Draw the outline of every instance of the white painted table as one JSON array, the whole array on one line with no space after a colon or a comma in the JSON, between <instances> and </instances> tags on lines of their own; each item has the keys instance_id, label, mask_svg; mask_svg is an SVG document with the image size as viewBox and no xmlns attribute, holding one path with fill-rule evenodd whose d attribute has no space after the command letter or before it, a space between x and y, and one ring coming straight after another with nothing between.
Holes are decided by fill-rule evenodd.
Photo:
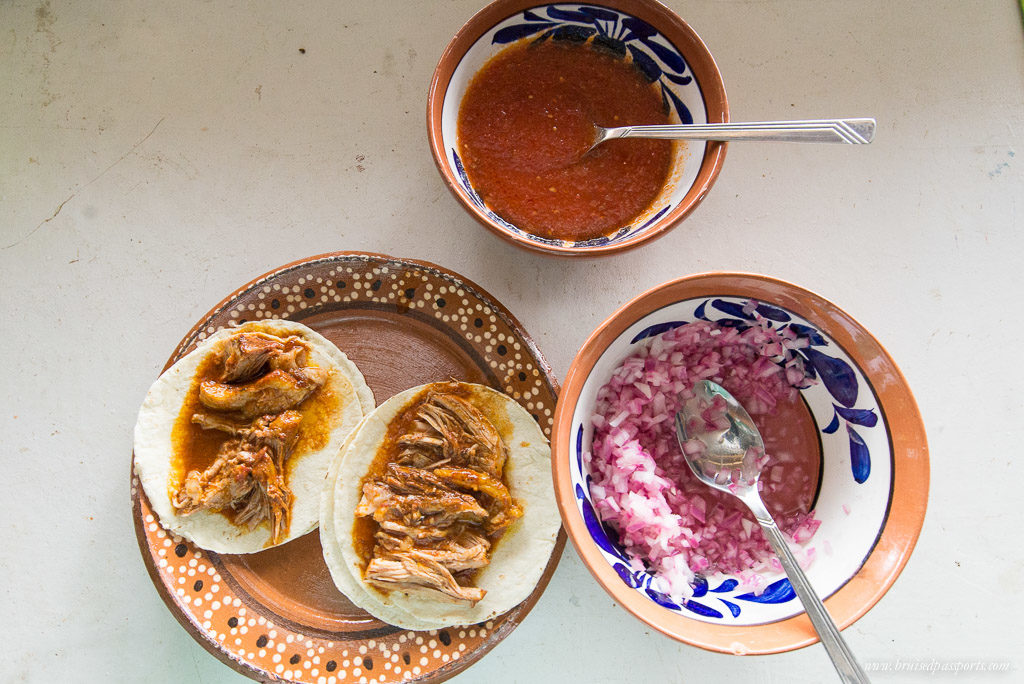
<instances>
[{"instance_id":1,"label":"white painted table","mask_svg":"<svg viewBox=\"0 0 1024 684\"><path fill-rule=\"evenodd\" d=\"M245 681L205 652L175 621L152 586L135 543L127 491L132 428L142 395L183 333L220 298L260 273L291 260L335 249L368 250L435 261L476 281L505 303L530 331L561 378L586 335L625 300L670 278L708 270L746 270L780 277L821 293L865 324L891 352L911 383L929 431L932 471L930 509L917 549L895 587L845 634L879 681L954 681L951 672L920 672L954 665L1012 670L1011 674L972 673L971 678L1007 682L1024 670L1018 617L1024 609L1024 542L1011 484L1024 478L1017 437L1024 426L1021 300L1024 262L1024 28L1015 2L778 2L671 1L714 52L728 88L733 120L875 115L881 128L870 148L734 143L715 187L692 217L666 237L630 253L601 261L558 261L509 246L474 224L445 189L427 150L424 116L427 83L444 45L482 0L434 2L148 3L8 0L0 5L0 319L8 362L0 404L2 435L0 581L5 632L0 681ZM569 547L546 593L521 627L456 681L830 681L831 665L820 646L772 657L741 658L709 653L661 637L611 603Z\"/></svg>"}]
</instances>

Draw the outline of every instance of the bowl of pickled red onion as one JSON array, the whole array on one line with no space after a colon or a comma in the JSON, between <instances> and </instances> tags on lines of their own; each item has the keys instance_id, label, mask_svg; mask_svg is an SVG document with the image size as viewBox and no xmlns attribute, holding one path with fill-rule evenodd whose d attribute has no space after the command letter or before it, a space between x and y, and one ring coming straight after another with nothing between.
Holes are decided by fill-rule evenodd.
<instances>
[{"instance_id":1,"label":"bowl of pickled red onion","mask_svg":"<svg viewBox=\"0 0 1024 684\"><path fill-rule=\"evenodd\" d=\"M552 443L556 496L568 534L591 573L620 605L658 630L681 641L719 652L746 654L784 652L818 641L790 584L752 516L738 501L699 482L688 469L675 437L674 416L699 380L710 379L726 387L749 410L765 440L766 461L760 482L761 493L806 573L841 629L868 611L892 585L910 556L922 525L927 502L929 471L924 425L904 377L882 346L855 320L819 295L782 281L752 274L718 273L692 276L664 283L624 305L593 333L574 359L559 397Z\"/></svg>"}]
</instances>

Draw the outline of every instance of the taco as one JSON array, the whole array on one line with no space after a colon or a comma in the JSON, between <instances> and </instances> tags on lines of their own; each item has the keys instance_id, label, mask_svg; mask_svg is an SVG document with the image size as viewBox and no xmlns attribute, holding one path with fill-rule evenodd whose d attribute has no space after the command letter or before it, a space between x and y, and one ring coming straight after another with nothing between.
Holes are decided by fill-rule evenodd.
<instances>
[{"instance_id":1,"label":"taco","mask_svg":"<svg viewBox=\"0 0 1024 684\"><path fill-rule=\"evenodd\" d=\"M358 422L373 409L374 399L359 370L333 343L302 324L280 320L255 321L215 333L161 375L146 394L135 428L133 465L151 506L165 528L202 548L221 553L249 553L285 543L314 529L319 521L319 498L329 463Z\"/></svg>"},{"instance_id":2,"label":"taco","mask_svg":"<svg viewBox=\"0 0 1024 684\"><path fill-rule=\"evenodd\" d=\"M326 561L337 586L355 604L387 623L410 629L430 629L482 622L509 610L528 597L542 575L556 541L560 520L553 494L549 444L533 417L510 397L481 385L447 382L416 387L392 397L366 417L330 472L321 502L321 537Z\"/></svg>"}]
</instances>

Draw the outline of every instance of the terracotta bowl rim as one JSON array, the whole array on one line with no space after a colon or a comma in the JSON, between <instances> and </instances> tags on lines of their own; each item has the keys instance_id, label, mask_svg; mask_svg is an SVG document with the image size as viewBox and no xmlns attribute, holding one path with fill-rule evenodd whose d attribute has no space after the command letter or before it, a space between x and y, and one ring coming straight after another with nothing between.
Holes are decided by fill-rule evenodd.
<instances>
[{"instance_id":1,"label":"terracotta bowl rim","mask_svg":"<svg viewBox=\"0 0 1024 684\"><path fill-rule=\"evenodd\" d=\"M599 552L575 504L570 474L572 417L582 389L591 371L610 343L641 318L673 302L705 296L747 296L794 311L828 334L860 365L889 423L893 472L889 514L883 524L876 543L858 572L824 602L841 630L867 613L893 585L912 553L924 522L929 488L929 464L927 443L922 418L906 380L888 352L862 325L824 297L786 281L758 274L735 272L708 272L677 278L647 290L615 311L586 339L570 366L556 407L551 444L556 498L569 537L587 568L610 596L630 613L671 638L712 651L733 654L768 654L795 650L815 643L819 640L805 613L762 625L716 625L672 613L628 588ZM862 360L866 356L881 361L880 369L868 370ZM884 374L896 379L882 387L876 380Z\"/></svg>"},{"instance_id":2,"label":"terracotta bowl rim","mask_svg":"<svg viewBox=\"0 0 1024 684\"><path fill-rule=\"evenodd\" d=\"M480 37L498 23L522 10L549 4L538 0L496 0L472 16L456 33L441 55L429 86L426 111L428 139L435 165L449 190L469 214L493 233L517 246L545 254L567 257L591 257L606 256L635 248L665 234L689 216L705 197L721 172L728 143L707 141L696 179L677 207L650 227L621 242L597 247L581 248L544 244L507 231L464 197L446 159L442 137L442 112L446 92L452 76L463 56ZM696 32L677 14L656 0L600 0L592 4L622 11L645 20L653 26L683 54L700 87L708 122L729 122L729 105L722 76L710 51Z\"/></svg>"}]
</instances>

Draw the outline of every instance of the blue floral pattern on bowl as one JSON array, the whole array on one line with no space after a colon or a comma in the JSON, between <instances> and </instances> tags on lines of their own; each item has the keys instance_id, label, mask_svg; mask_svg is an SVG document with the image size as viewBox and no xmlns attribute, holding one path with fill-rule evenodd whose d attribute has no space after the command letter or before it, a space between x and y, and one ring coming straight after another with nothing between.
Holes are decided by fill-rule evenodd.
<instances>
[{"instance_id":1,"label":"blue floral pattern on bowl","mask_svg":"<svg viewBox=\"0 0 1024 684\"><path fill-rule=\"evenodd\" d=\"M608 51L632 62L660 92L666 109L674 120L682 123L705 122L707 117L699 87L685 59L676 48L650 24L625 12L605 7L575 3L556 3L530 8L502 21L477 41L471 52L478 52L477 60L491 56L509 44L520 40L581 42L590 41ZM630 225L624 226L608 235L581 241L568 241L533 235L511 224L489 209L472 186L454 143L456 139L453 122L444 136L450 165L468 199L490 219L508 231L537 244L582 249L607 246L630 238L644 231L677 207L695 181L698 164L677 164L671 175L671 192L664 193L655 201L655 205ZM704 142L689 142L688 155L694 161L703 158ZM478 68L460 65L455 74ZM468 74L462 74L457 80L468 80ZM457 109L457 102L453 101L453 109ZM446 95L445 109L449 107Z\"/></svg>"},{"instance_id":2,"label":"blue floral pattern on bowl","mask_svg":"<svg viewBox=\"0 0 1024 684\"><path fill-rule=\"evenodd\" d=\"M535 43L549 39L556 41L583 42L593 39L594 43L624 59L628 53L634 64L651 83L658 83L665 107L674 111L682 124L693 123L693 118L688 108L666 83L685 86L693 81L685 60L676 49L657 41L658 32L647 22L617 10L580 4L571 10L570 6L548 5L521 12L522 23L509 24L495 33L491 42L502 44L511 43L532 36Z\"/></svg>"},{"instance_id":3,"label":"blue floral pattern on bowl","mask_svg":"<svg viewBox=\"0 0 1024 684\"><path fill-rule=\"evenodd\" d=\"M828 558L822 577L815 578L815 564L809 569L817 587L828 587L827 595L840 588L857 570L873 546L876 532L884 520L891 480L891 461L880 460L876 472L872 472L872 453L891 455L891 446L876 399L865 377L841 348L807 321L782 308L758 302L752 311L746 299L722 296L680 302L650 314L622 334L605 353L585 383L595 391L606 382L613 369L638 346L663 333L700 319L745 330L758 320L778 330L789 329L808 344L797 351L816 383L800 388L822 440L824 458L822 492L815 512L826 509L821 528L809 544L848 545L856 549L843 563ZM752 592L736 578L723 575L695 578L690 599L676 601L652 587L653 577L624 551L614 530L602 524L594 508L590 490L591 478L584 459L592 434L587 407L594 405L581 398L573 419L574 450L571 468L575 499L591 537L623 583L669 611L711 622L726 624L757 624L784 619L802 610L789 581L779 572L759 595ZM849 531L850 506L870 508L880 524L854 534ZM845 442L838 441L840 428L845 425Z\"/></svg>"}]
</instances>

